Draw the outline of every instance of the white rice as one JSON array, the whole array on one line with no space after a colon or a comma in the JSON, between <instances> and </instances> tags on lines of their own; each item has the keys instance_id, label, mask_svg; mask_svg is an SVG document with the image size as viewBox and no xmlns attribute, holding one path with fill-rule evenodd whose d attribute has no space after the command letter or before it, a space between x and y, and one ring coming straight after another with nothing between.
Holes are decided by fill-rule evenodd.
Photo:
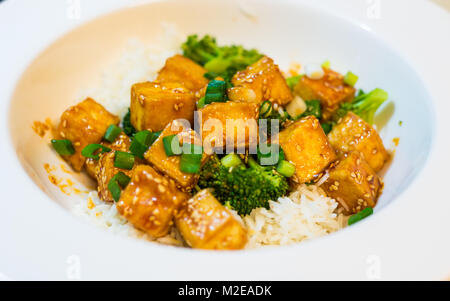
<instances>
[{"instance_id":1,"label":"white rice","mask_svg":"<svg viewBox=\"0 0 450 301\"><path fill-rule=\"evenodd\" d=\"M286 245L329 234L345 227L347 219L343 214L339 214L337 209L338 203L333 199L326 196L322 189L314 185L301 185L287 197L280 198L275 202L271 201L269 210L262 208L254 209L251 213L243 219L248 231L248 235L249 241L246 248L254 248L269 245Z\"/></svg>"},{"instance_id":2,"label":"white rice","mask_svg":"<svg viewBox=\"0 0 450 301\"><path fill-rule=\"evenodd\" d=\"M237 217L247 229L249 242L246 248L254 248L269 245L286 245L325 235L343 228L347 219L341 214L337 214L337 202L325 196L321 189L314 185L308 186L302 185L288 197L284 197L270 203L270 210L259 208L252 211L250 215L243 218ZM154 80L168 57L180 52L180 46L186 37L178 35L175 26L164 24L161 32L163 33L156 44L146 45L137 39L131 39L118 62L109 67L103 74L101 84L93 89L80 93L80 100L86 97L91 97L103 105L109 111L122 117L126 112L130 103L130 88L134 83ZM92 221L99 226L118 234L175 246L184 246L183 240L174 227L167 236L156 239L136 229L124 218L118 213L114 204L101 202L96 191L91 191L87 199L82 199L74 208L75 214L82 216Z\"/></svg>"}]
</instances>

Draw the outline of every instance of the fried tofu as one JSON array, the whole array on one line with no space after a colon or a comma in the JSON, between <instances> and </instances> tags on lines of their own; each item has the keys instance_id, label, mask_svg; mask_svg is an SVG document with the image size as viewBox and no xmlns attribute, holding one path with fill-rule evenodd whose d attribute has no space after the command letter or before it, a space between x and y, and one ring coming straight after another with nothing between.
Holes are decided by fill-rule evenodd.
<instances>
[{"instance_id":1,"label":"fried tofu","mask_svg":"<svg viewBox=\"0 0 450 301\"><path fill-rule=\"evenodd\" d=\"M157 81L161 83L179 83L191 91L195 92L201 89L208 84L208 80L203 76L208 71L193 61L181 55L176 55L166 60L165 67L158 73Z\"/></svg>"},{"instance_id":2,"label":"fried tofu","mask_svg":"<svg viewBox=\"0 0 450 301\"><path fill-rule=\"evenodd\" d=\"M286 82L286 81L278 67L271 58L265 56L255 63L248 67L244 70L239 72L233 77L232 82L235 87L240 87L249 88L253 90L255 94L255 102L260 103L266 100L270 100L274 104L284 105L290 102L293 98L292 92ZM246 101L244 98L239 101Z\"/></svg>"},{"instance_id":3,"label":"fried tofu","mask_svg":"<svg viewBox=\"0 0 450 301\"><path fill-rule=\"evenodd\" d=\"M154 168L163 173L175 181L178 187L184 191L189 191L196 185L199 175L197 174L191 174L185 173L180 170L180 156L167 156L164 148L163 139L164 137L172 135L178 135L180 142L201 145L201 142L195 131L189 128L184 129L181 123L175 121L166 126L166 127L158 138L144 155L145 158ZM207 155L203 153L203 162L207 161Z\"/></svg>"},{"instance_id":4,"label":"fried tofu","mask_svg":"<svg viewBox=\"0 0 450 301\"><path fill-rule=\"evenodd\" d=\"M328 135L329 141L336 151L342 154L357 150L362 154L365 160L372 168L376 172L380 171L389 157L389 155L384 146L380 137L374 128L354 113L349 112L332 130Z\"/></svg>"},{"instance_id":5,"label":"fried tofu","mask_svg":"<svg viewBox=\"0 0 450 301\"><path fill-rule=\"evenodd\" d=\"M147 82L133 85L131 91L131 97L130 116L132 125L139 131L144 130L149 130L155 132L163 130L167 124L176 119L186 119L192 124L196 107L196 99L192 92L178 83L166 83L162 84L155 82Z\"/></svg>"},{"instance_id":6,"label":"fried tofu","mask_svg":"<svg viewBox=\"0 0 450 301\"><path fill-rule=\"evenodd\" d=\"M328 171L329 175L328 179L321 186L325 191L329 197L335 198L344 209L345 214L354 214L368 207L374 207L381 192L382 186L381 180L373 169L372 169L359 152L355 151L350 153L339 161Z\"/></svg>"},{"instance_id":7,"label":"fried tofu","mask_svg":"<svg viewBox=\"0 0 450 301\"><path fill-rule=\"evenodd\" d=\"M341 103L353 101L356 89L344 83L344 77L340 74L328 68L323 68L325 74L321 79L315 80L303 75L294 89L294 93L295 93L305 100L320 100L321 102L324 120L329 120L339 107Z\"/></svg>"},{"instance_id":8,"label":"fried tofu","mask_svg":"<svg viewBox=\"0 0 450 301\"><path fill-rule=\"evenodd\" d=\"M156 238L164 236L168 233L173 223L173 218L181 203L187 200L189 195L178 190L173 181L166 178L158 173L151 167L147 165L138 165L133 170L131 180L127 187L123 190L120 199L116 204L119 213L137 228Z\"/></svg>"},{"instance_id":9,"label":"fried tofu","mask_svg":"<svg viewBox=\"0 0 450 301\"><path fill-rule=\"evenodd\" d=\"M252 145L256 145L258 140L258 127L259 105L255 103L232 102L231 101L223 103L212 103L199 110L201 114L201 121L202 139L204 147L208 151L212 148L222 148L226 146L231 148L233 144L235 148L246 147Z\"/></svg>"},{"instance_id":10,"label":"fried tofu","mask_svg":"<svg viewBox=\"0 0 450 301\"><path fill-rule=\"evenodd\" d=\"M293 163L296 169L295 174L292 178L294 182L301 183L307 183L315 179L327 167L336 159L336 155L327 138L317 118L313 116L307 116L297 121L279 133L277 140L284 152L287 160Z\"/></svg>"},{"instance_id":11,"label":"fried tofu","mask_svg":"<svg viewBox=\"0 0 450 301\"><path fill-rule=\"evenodd\" d=\"M178 229L186 242L193 248L220 250L229 250L242 249L246 245L247 239L247 234L245 229L236 219L228 209L218 202L208 189L199 192L192 198L181 205L179 213L175 217L175 222Z\"/></svg>"},{"instance_id":12,"label":"fried tofu","mask_svg":"<svg viewBox=\"0 0 450 301\"><path fill-rule=\"evenodd\" d=\"M105 202L113 202L114 200L110 191L108 187L109 183L114 176L120 172L121 172L130 177L132 173L132 170L121 169L114 166L115 156L115 151L112 151L101 155L96 168L95 169L95 173L97 181L97 185L98 195L101 200Z\"/></svg>"},{"instance_id":13,"label":"fried tofu","mask_svg":"<svg viewBox=\"0 0 450 301\"><path fill-rule=\"evenodd\" d=\"M122 132L118 136L113 143L112 143L105 141L101 142L101 144L114 150L126 152L128 152L131 143L130 139L126 134ZM96 169L98 165L99 160L96 160L92 158L86 158L85 167L85 168L87 172L92 178L97 180L96 171Z\"/></svg>"},{"instance_id":14,"label":"fried tofu","mask_svg":"<svg viewBox=\"0 0 450 301\"><path fill-rule=\"evenodd\" d=\"M67 139L71 141L75 150L73 155L64 157L71 165L78 172L82 170L85 164L85 157L81 155L81 151L89 144L99 143L104 135L108 127L113 124L117 125L120 121L118 117L110 113L101 105L90 98L88 98L80 103L67 109L62 115L57 130L57 139Z\"/></svg>"}]
</instances>

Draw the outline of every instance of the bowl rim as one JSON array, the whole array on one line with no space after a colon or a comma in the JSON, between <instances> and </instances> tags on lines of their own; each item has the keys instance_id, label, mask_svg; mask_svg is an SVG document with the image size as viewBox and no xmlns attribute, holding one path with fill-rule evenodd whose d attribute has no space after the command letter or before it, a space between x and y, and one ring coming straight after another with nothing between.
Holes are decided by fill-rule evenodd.
<instances>
[{"instance_id":1,"label":"bowl rim","mask_svg":"<svg viewBox=\"0 0 450 301\"><path fill-rule=\"evenodd\" d=\"M10 136L8 123L9 102L17 80L35 56L51 42L79 25L77 22L61 22L60 27L51 27L44 21L53 11L41 9L30 19L40 24L31 29L34 37L26 51L14 51L21 42L13 40L13 35L4 28L0 30L1 40L10 40L10 47L2 50L2 66L11 67L1 70L0 96L7 101L0 102L5 124L1 127L0 154L6 167L0 170L1 180L9 185L5 189L7 196L20 191L21 203L7 202L4 206L12 215L0 221L0 228L11 229L11 218L23 218L37 226L11 231L2 240L8 247L0 262L0 273L15 279L65 279L66 262L64 258L73 250L93 267L86 278L121 279L208 279L200 272L171 274L176 265L184 264L187 257L212 262L220 256L220 260L231 264L230 269L207 277L214 279L305 279L364 279L364 274L349 271L338 273L336 269L342 265L327 261L328 267L320 266L316 272L312 271L313 266L298 257L310 258L315 254L321 254L330 248L343 259L349 259L345 254L350 248L333 244L335 238L352 247L354 252L379 254L387 271L383 279L393 279L403 277L415 279L426 278L440 279L450 275L450 260L443 255L450 253L450 241L445 239L450 228L450 220L445 213L450 211L450 205L441 195L445 187L443 177L436 179L435 174L443 175L442 166L450 166L448 159L449 142L445 139L448 126L444 114L450 106L446 101L445 71L450 64L443 54L450 52L450 41L426 33L434 30L441 24L442 36L450 36L450 22L446 12L423 0L408 4L403 0L383 2L383 6L398 11L402 4L409 7L408 14L398 16L398 22L408 22L409 30L416 31L427 43L419 45L410 39L404 39L402 28L389 21L385 23L363 20L353 5L357 0L348 0L344 6L330 0L318 3L305 0L281 0L287 3L317 7L335 15L344 18L381 38L398 53L407 53L405 58L422 77L425 87L431 96L434 107L439 109L434 112L435 130L431 150L422 172L395 201L376 215L346 230L331 234L326 237L296 245L267 248L242 252L215 252L184 249L155 245L129 238L117 237L93 226L87 225L52 201L32 182L22 168L9 141ZM136 258L129 259L136 263L147 254L154 256L177 256L170 271L164 272L160 264L157 275L147 275L141 272L135 274L128 272L120 276L120 272L128 271L128 265L119 265L114 273L107 267L107 258L96 264L96 258L91 256L89 246L93 245L103 254L110 249L118 247L118 241L122 251L133 251ZM407 207L409 215L418 218L421 212L420 202L422 198L431 199L443 209L433 215L435 220L425 218L425 225L416 225L411 217L404 222L411 232L426 233L438 227L448 232L432 233L417 244L416 237L409 234L401 238L401 244L394 244L399 241L398 231L382 231L378 229L396 224L399 216L403 217ZM14 34L19 36L30 31L29 27L9 17L25 11L29 2L22 0L0 3L0 19L14 23ZM32 244L43 240L55 249L55 224L75 229L84 236L70 239L61 239L66 245L43 256L46 247L38 245L31 249ZM82 23L88 22L96 17L126 6L123 0L97 0L90 9ZM280 258L277 264L271 263L264 272L257 268L252 272L246 272L238 276L232 274L231 267L235 268L247 261L246 265L255 267L258 261L267 259L268 255ZM34 210L45 210L55 218L52 222L39 220L33 214ZM306 271L297 273L292 270L285 274L291 259L299 261ZM357 263L349 263L349 270L360 271L366 264L364 257ZM434 19L424 24L411 21L422 16L424 10ZM432 56L423 57L429 52L425 46L438 44L440 48ZM439 186L430 194L419 188L428 185ZM53 0L39 1L42 8L55 5ZM54 263L55 256L64 257L60 262ZM387 235L378 238L376 229ZM39 257L31 254L39 248ZM9 170L18 170L11 175ZM355 245L355 240L364 246ZM448 26L442 26L442 22L447 22ZM400 254L407 254L400 260ZM144 267L152 266L145 262ZM328 272L322 276L319 272ZM376 247L378 243L384 247Z\"/></svg>"}]
</instances>

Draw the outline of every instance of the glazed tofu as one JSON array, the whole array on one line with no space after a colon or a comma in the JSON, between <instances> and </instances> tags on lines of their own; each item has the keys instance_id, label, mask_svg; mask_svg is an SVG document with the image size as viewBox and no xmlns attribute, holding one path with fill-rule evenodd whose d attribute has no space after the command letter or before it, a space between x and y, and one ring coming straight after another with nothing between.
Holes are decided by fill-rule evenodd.
<instances>
[{"instance_id":1,"label":"glazed tofu","mask_svg":"<svg viewBox=\"0 0 450 301\"><path fill-rule=\"evenodd\" d=\"M116 204L119 213L137 228L156 238L161 237L167 234L173 224L173 218L181 203L187 200L189 195L178 190L173 181L166 178L159 174L151 167L147 165L139 165L134 168L130 183L122 192L120 199Z\"/></svg>"},{"instance_id":2,"label":"glazed tofu","mask_svg":"<svg viewBox=\"0 0 450 301\"><path fill-rule=\"evenodd\" d=\"M70 156L65 156L65 158L72 166L74 170L79 171L83 169L85 162L85 157L81 156L81 151L89 144L99 143L104 135L108 127L113 124L116 125L120 121L118 117L110 113L101 105L96 102L91 98L87 98L86 100L66 110L62 115L57 130L57 139L67 139L71 141L75 150L74 154Z\"/></svg>"},{"instance_id":3,"label":"glazed tofu","mask_svg":"<svg viewBox=\"0 0 450 301\"><path fill-rule=\"evenodd\" d=\"M206 189L199 192L192 198L181 205L179 213L175 217L176 226L185 240L192 248L220 250L227 250L242 249L246 245L247 239L247 235L246 231L243 227L236 219L229 210L217 201L210 191Z\"/></svg>"},{"instance_id":4,"label":"glazed tofu","mask_svg":"<svg viewBox=\"0 0 450 301\"><path fill-rule=\"evenodd\" d=\"M212 148L235 147L241 148L256 144L258 140L258 127L259 105L255 103L232 102L230 101L225 103L212 103L199 110L201 114L202 129L202 139L206 152Z\"/></svg>"},{"instance_id":5,"label":"glazed tofu","mask_svg":"<svg viewBox=\"0 0 450 301\"><path fill-rule=\"evenodd\" d=\"M343 154L355 150L359 151L363 156L365 160L372 168L376 172L380 171L389 157L389 155L386 150L380 137L374 128L358 116L353 113L349 112L332 130L328 135L329 141L336 150L338 152Z\"/></svg>"},{"instance_id":6,"label":"glazed tofu","mask_svg":"<svg viewBox=\"0 0 450 301\"><path fill-rule=\"evenodd\" d=\"M292 178L294 182L301 183L307 183L319 176L323 170L336 160L336 155L327 138L317 118L313 116L307 116L297 121L279 133L278 138L278 142L285 154L287 160L293 163L296 169L295 174Z\"/></svg>"},{"instance_id":7,"label":"glazed tofu","mask_svg":"<svg viewBox=\"0 0 450 301\"><path fill-rule=\"evenodd\" d=\"M303 75L294 89L294 93L295 93L305 100L320 100L321 102L324 120L329 120L337 109L338 109L341 103L352 101L355 94L355 89L352 87L344 83L344 77L340 74L328 68L324 68L325 75L321 79L315 80Z\"/></svg>"},{"instance_id":8,"label":"glazed tofu","mask_svg":"<svg viewBox=\"0 0 450 301\"><path fill-rule=\"evenodd\" d=\"M290 102L293 98L292 92L287 84L285 79L280 71L278 66L274 63L272 59L268 57L264 57L244 70L239 72L233 77L232 82L235 87L240 87L249 88L253 90L255 94L255 102L260 103L266 100L270 100L273 103L284 105ZM245 99L240 100L245 102Z\"/></svg>"},{"instance_id":9,"label":"glazed tofu","mask_svg":"<svg viewBox=\"0 0 450 301\"><path fill-rule=\"evenodd\" d=\"M338 162L328 171L329 177L322 187L329 196L336 199L343 208L346 214L354 214L362 210L367 207L374 207L382 188L381 180L374 171L363 158L359 152L355 151L344 157Z\"/></svg>"},{"instance_id":10,"label":"glazed tofu","mask_svg":"<svg viewBox=\"0 0 450 301\"><path fill-rule=\"evenodd\" d=\"M144 157L154 168L174 180L179 188L184 191L190 191L196 184L199 176L196 174L191 174L185 173L180 170L180 156L167 156L164 148L163 139L164 137L172 135L177 135L181 143L187 143L201 145L201 142L195 131L189 128L185 129L180 122L175 121L167 125L159 137L145 154ZM203 162L207 161L207 155L203 154Z\"/></svg>"},{"instance_id":11,"label":"glazed tofu","mask_svg":"<svg viewBox=\"0 0 450 301\"><path fill-rule=\"evenodd\" d=\"M110 181L117 173L121 172L130 177L132 173L132 170L121 169L114 166L115 156L115 151L112 151L101 155L99 160L95 169L95 173L97 182L98 195L101 200L105 202L113 202L114 200L108 187Z\"/></svg>"},{"instance_id":12,"label":"glazed tofu","mask_svg":"<svg viewBox=\"0 0 450 301\"><path fill-rule=\"evenodd\" d=\"M192 92L185 88L180 83L166 83L162 84L155 82L147 82L133 85L131 91L131 104L130 108L131 114L131 123L138 131L145 130L149 130L155 132L163 130L167 124L176 119L185 119L192 123L194 116L194 111L196 108L196 99Z\"/></svg>"},{"instance_id":13,"label":"glazed tofu","mask_svg":"<svg viewBox=\"0 0 450 301\"><path fill-rule=\"evenodd\" d=\"M183 86L192 91L195 92L201 89L208 84L208 80L203 76L208 71L193 61L181 55L176 55L166 60L165 67L158 73L157 81L161 83L181 83Z\"/></svg>"},{"instance_id":14,"label":"glazed tofu","mask_svg":"<svg viewBox=\"0 0 450 301\"><path fill-rule=\"evenodd\" d=\"M112 143L105 141L101 142L101 144L114 150L126 152L128 152L131 143L130 139L126 134L122 132L115 140L113 143ZM91 158L86 158L85 167L87 172L93 179L97 180L96 171L97 165L98 167L99 160L95 160Z\"/></svg>"}]
</instances>

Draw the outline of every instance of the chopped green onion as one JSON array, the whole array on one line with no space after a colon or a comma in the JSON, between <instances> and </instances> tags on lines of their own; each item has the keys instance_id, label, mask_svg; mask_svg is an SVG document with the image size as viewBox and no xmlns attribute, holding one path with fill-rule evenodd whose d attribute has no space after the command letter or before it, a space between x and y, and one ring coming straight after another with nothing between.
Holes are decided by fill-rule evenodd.
<instances>
[{"instance_id":1,"label":"chopped green onion","mask_svg":"<svg viewBox=\"0 0 450 301\"><path fill-rule=\"evenodd\" d=\"M273 108L272 104L273 103L269 101L265 101L261 104L260 109L260 118L268 118L272 113Z\"/></svg>"},{"instance_id":2,"label":"chopped green onion","mask_svg":"<svg viewBox=\"0 0 450 301\"><path fill-rule=\"evenodd\" d=\"M53 147L57 153L64 156L73 155L75 152L74 148L71 141L69 140L58 140L53 139L51 142Z\"/></svg>"},{"instance_id":3,"label":"chopped green onion","mask_svg":"<svg viewBox=\"0 0 450 301\"><path fill-rule=\"evenodd\" d=\"M349 85L353 87L357 82L359 77L350 71L348 71L344 78L344 82Z\"/></svg>"},{"instance_id":4,"label":"chopped green onion","mask_svg":"<svg viewBox=\"0 0 450 301\"><path fill-rule=\"evenodd\" d=\"M348 225L351 225L358 222L367 217L373 214L373 208L369 207L367 207L361 211L351 216L348 221Z\"/></svg>"},{"instance_id":5,"label":"chopped green onion","mask_svg":"<svg viewBox=\"0 0 450 301\"><path fill-rule=\"evenodd\" d=\"M201 159L199 160L197 156L188 154L183 154L181 155L180 164L180 170L185 173L194 174L198 173L200 171L201 163Z\"/></svg>"},{"instance_id":6,"label":"chopped green onion","mask_svg":"<svg viewBox=\"0 0 450 301\"><path fill-rule=\"evenodd\" d=\"M282 149L279 145L267 145L267 149L268 147L270 149L268 153L262 153L260 147L257 148L257 160L260 165L270 166L271 165L275 165L279 163L280 161L285 159L285 155L283 150ZM277 155L278 153L278 159L277 157L276 153Z\"/></svg>"},{"instance_id":7,"label":"chopped green onion","mask_svg":"<svg viewBox=\"0 0 450 301\"><path fill-rule=\"evenodd\" d=\"M225 81L216 80L212 80L208 85L205 95L205 105L210 104L214 102L225 102L226 100L226 93L227 85Z\"/></svg>"},{"instance_id":8,"label":"chopped green onion","mask_svg":"<svg viewBox=\"0 0 450 301\"><path fill-rule=\"evenodd\" d=\"M147 130L137 132L134 136L129 149L131 153L138 157L142 159L144 158L144 154L153 143L154 143L161 133L162 132L151 132Z\"/></svg>"},{"instance_id":9,"label":"chopped green onion","mask_svg":"<svg viewBox=\"0 0 450 301\"><path fill-rule=\"evenodd\" d=\"M233 154L229 154L222 158L221 161L222 165L228 168L234 167L239 165L242 164L242 161L240 157L236 154L232 153Z\"/></svg>"},{"instance_id":10,"label":"chopped green onion","mask_svg":"<svg viewBox=\"0 0 450 301\"><path fill-rule=\"evenodd\" d=\"M174 135L176 134L168 136L167 136L163 138L163 144L166 155L169 156L180 155L182 152L182 150L180 146L180 143L178 135Z\"/></svg>"},{"instance_id":11,"label":"chopped green onion","mask_svg":"<svg viewBox=\"0 0 450 301\"><path fill-rule=\"evenodd\" d=\"M95 160L99 160L101 154L112 151L111 150L111 149L103 145L99 144L90 144L84 148L81 153L84 157L89 158L91 158ZM97 151L101 150L100 151L100 152Z\"/></svg>"},{"instance_id":12,"label":"chopped green onion","mask_svg":"<svg viewBox=\"0 0 450 301\"><path fill-rule=\"evenodd\" d=\"M198 173L200 171L203 154L203 150L202 146L194 144L189 144L187 143L183 145L183 153L180 160L180 170L185 173L194 174Z\"/></svg>"},{"instance_id":13,"label":"chopped green onion","mask_svg":"<svg viewBox=\"0 0 450 301\"><path fill-rule=\"evenodd\" d=\"M328 60L326 60L326 61L322 63L322 67L325 68L329 69L331 65L331 62Z\"/></svg>"},{"instance_id":14,"label":"chopped green onion","mask_svg":"<svg viewBox=\"0 0 450 301\"><path fill-rule=\"evenodd\" d=\"M277 172L286 177L291 177L294 175L295 171L295 166L291 163L285 160L283 160L279 162L276 171L277 169Z\"/></svg>"},{"instance_id":15,"label":"chopped green onion","mask_svg":"<svg viewBox=\"0 0 450 301\"><path fill-rule=\"evenodd\" d=\"M118 202L120 198L121 193L121 189L124 189L129 183L131 179L128 176L121 172L119 172L112 178L108 184L108 188L115 202Z\"/></svg>"},{"instance_id":16,"label":"chopped green onion","mask_svg":"<svg viewBox=\"0 0 450 301\"><path fill-rule=\"evenodd\" d=\"M298 83L302 77L302 75L295 75L297 76L293 76L286 78L286 81L290 89L293 90Z\"/></svg>"},{"instance_id":17,"label":"chopped green onion","mask_svg":"<svg viewBox=\"0 0 450 301\"><path fill-rule=\"evenodd\" d=\"M332 127L333 126L331 122L327 122L329 123L323 123L321 124L323 131L324 129L325 134L328 134L330 131L331 133Z\"/></svg>"},{"instance_id":18,"label":"chopped green onion","mask_svg":"<svg viewBox=\"0 0 450 301\"><path fill-rule=\"evenodd\" d=\"M119 127L115 125L110 125L107 130L104 136L104 139L112 143L119 135L122 131L123 130Z\"/></svg>"},{"instance_id":19,"label":"chopped green onion","mask_svg":"<svg viewBox=\"0 0 450 301\"><path fill-rule=\"evenodd\" d=\"M197 108L199 109L203 108L206 104L205 103L205 98L204 96L198 100L197 104Z\"/></svg>"},{"instance_id":20,"label":"chopped green onion","mask_svg":"<svg viewBox=\"0 0 450 301\"><path fill-rule=\"evenodd\" d=\"M118 168L129 170L131 170L133 167L135 162L135 158L133 154L119 151L116 151L115 153L114 166Z\"/></svg>"}]
</instances>

